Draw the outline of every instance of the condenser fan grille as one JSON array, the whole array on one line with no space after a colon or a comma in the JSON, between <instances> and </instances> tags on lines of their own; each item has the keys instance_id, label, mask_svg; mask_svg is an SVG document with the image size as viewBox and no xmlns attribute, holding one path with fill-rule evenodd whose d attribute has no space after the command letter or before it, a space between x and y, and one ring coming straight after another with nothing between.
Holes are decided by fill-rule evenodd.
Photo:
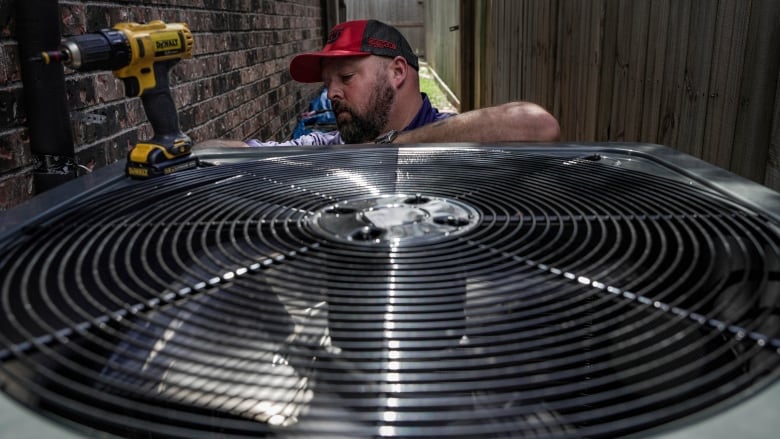
<instances>
[{"instance_id":1,"label":"condenser fan grille","mask_svg":"<svg viewBox=\"0 0 780 439\"><path fill-rule=\"evenodd\" d=\"M599 437L637 432L685 417L771 382L780 370L780 322L779 318L780 230L776 221L704 186L604 163L599 156L570 157L497 148L388 148L312 152L205 168L84 197L5 238L0 261L0 377L8 394L43 413L123 436L190 437L216 434L220 437Z\"/></svg>"}]
</instances>

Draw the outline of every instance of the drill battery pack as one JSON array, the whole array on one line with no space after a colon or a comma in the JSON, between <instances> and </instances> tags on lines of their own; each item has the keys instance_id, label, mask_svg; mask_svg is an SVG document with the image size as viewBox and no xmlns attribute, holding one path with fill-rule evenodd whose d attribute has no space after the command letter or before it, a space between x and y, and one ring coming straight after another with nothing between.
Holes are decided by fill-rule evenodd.
<instances>
[{"instance_id":1,"label":"drill battery pack","mask_svg":"<svg viewBox=\"0 0 780 439\"><path fill-rule=\"evenodd\" d=\"M191 153L192 143L191 138L180 132L178 134L168 135L155 135L151 140L137 143L128 153L126 170L126 174L131 177L144 179L164 175L197 167L199 163L198 158Z\"/></svg>"},{"instance_id":2,"label":"drill battery pack","mask_svg":"<svg viewBox=\"0 0 780 439\"><path fill-rule=\"evenodd\" d=\"M197 157L191 154L186 156L169 159L162 162L151 164L134 162L128 160L125 174L133 178L145 179L169 174L198 167L199 161Z\"/></svg>"}]
</instances>

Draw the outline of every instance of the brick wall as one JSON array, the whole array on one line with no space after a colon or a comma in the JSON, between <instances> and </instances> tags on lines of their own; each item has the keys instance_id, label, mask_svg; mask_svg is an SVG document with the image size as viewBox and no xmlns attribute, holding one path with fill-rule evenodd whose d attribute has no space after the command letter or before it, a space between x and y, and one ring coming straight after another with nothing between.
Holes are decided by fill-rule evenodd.
<instances>
[{"instance_id":1,"label":"brick wall","mask_svg":"<svg viewBox=\"0 0 780 439\"><path fill-rule=\"evenodd\" d=\"M195 42L194 59L181 61L171 72L172 93L178 109L182 130L196 142L214 138L284 140L290 137L297 115L317 93L318 85L305 85L293 82L287 70L290 57L299 52L319 49L322 42L323 26L321 0L228 0L78 1L60 0L58 4L63 36L76 35L125 22L146 22L157 19L169 22L187 22L193 34ZM109 72L80 73L65 69L65 84L77 164L80 169L94 169L124 158L129 148L138 140L150 137L152 132L139 98L125 98L123 84ZM2 1L0 5L0 210L8 209L34 196L36 192L33 176L42 159L30 153L30 133L27 129L13 7L14 2Z\"/></svg>"}]
</instances>

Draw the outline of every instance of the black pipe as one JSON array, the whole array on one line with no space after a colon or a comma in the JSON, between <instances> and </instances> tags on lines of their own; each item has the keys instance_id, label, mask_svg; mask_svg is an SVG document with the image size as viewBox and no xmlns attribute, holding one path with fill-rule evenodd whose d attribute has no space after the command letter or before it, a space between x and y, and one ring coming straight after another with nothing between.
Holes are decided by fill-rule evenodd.
<instances>
[{"instance_id":1,"label":"black pipe","mask_svg":"<svg viewBox=\"0 0 780 439\"><path fill-rule=\"evenodd\" d=\"M29 131L31 152L37 156L44 169L37 170L35 177L36 193L76 177L75 152L65 91L64 68L60 63L45 64L30 59L42 51L55 49L60 46L61 39L59 6L57 0L16 0L14 5L16 13L16 33L19 49L24 96L24 102Z\"/></svg>"}]
</instances>

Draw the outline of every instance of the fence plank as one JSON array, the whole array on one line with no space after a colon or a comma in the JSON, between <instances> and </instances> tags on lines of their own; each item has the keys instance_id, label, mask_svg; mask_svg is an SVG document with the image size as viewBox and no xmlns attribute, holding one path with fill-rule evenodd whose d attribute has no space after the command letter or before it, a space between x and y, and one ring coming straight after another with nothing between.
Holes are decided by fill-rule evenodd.
<instances>
[{"instance_id":1,"label":"fence plank","mask_svg":"<svg viewBox=\"0 0 780 439\"><path fill-rule=\"evenodd\" d=\"M460 9L460 31L461 63L457 67L459 71L460 81L460 88L455 92L459 94L460 105L460 111L467 111L474 108L474 81L475 69L473 68L476 54L475 41L475 33L476 29L475 16L477 11L475 9L475 0L461 0Z\"/></svg>"},{"instance_id":2,"label":"fence plank","mask_svg":"<svg viewBox=\"0 0 780 439\"><path fill-rule=\"evenodd\" d=\"M520 54L519 63L519 75L518 88L516 96L527 96L531 90L534 77L533 69L536 62L534 50L534 46L536 37L536 24L530 17L538 17L536 9L536 4L531 0L521 0L517 2L521 19L517 21L520 23L519 35Z\"/></svg>"},{"instance_id":3,"label":"fence plank","mask_svg":"<svg viewBox=\"0 0 780 439\"><path fill-rule=\"evenodd\" d=\"M604 10L604 0L593 0L590 4L588 11L584 11L584 31L588 35L587 42L582 48L583 52L583 67L586 74L586 79L583 85L583 118L582 138L589 140L595 140L597 135L600 81L603 52L602 54L601 47L604 36L604 29L601 24Z\"/></svg>"},{"instance_id":4,"label":"fence plank","mask_svg":"<svg viewBox=\"0 0 780 439\"><path fill-rule=\"evenodd\" d=\"M532 91L529 95L529 99L541 102L546 108L552 108L555 97L555 92L554 88L555 82L556 67L555 48L557 44L557 30L555 26L559 1L541 2L535 2L533 4L542 5L541 19L536 22L538 28L537 33L539 40L536 44L536 49L538 52L534 82L530 84ZM541 85L536 86L537 83Z\"/></svg>"},{"instance_id":5,"label":"fence plank","mask_svg":"<svg viewBox=\"0 0 780 439\"><path fill-rule=\"evenodd\" d=\"M735 131L735 143L732 151L730 169L753 180L761 181L765 176L773 111L774 98L780 61L780 33L777 28L780 21L780 3L775 0L754 0L752 4L747 50L744 66L745 67L740 95L740 108Z\"/></svg>"},{"instance_id":6,"label":"fence plank","mask_svg":"<svg viewBox=\"0 0 780 439\"><path fill-rule=\"evenodd\" d=\"M484 63L481 67L484 73L482 76L483 80L479 85L482 90L481 94L482 98L479 104L481 106L486 106L493 105L494 99L494 85L497 81L497 75L495 69L498 53L496 45L496 33L494 30L497 25L497 15L495 12L496 4L495 0L487 0L486 14L487 20L485 44L486 54L484 58Z\"/></svg>"},{"instance_id":7,"label":"fence plank","mask_svg":"<svg viewBox=\"0 0 780 439\"><path fill-rule=\"evenodd\" d=\"M650 2L644 1L642 2L632 2L630 10L631 26L629 52L627 56L628 60L627 73L627 91L625 114L624 139L636 139L640 137L643 116L641 110L644 105L644 85L648 51Z\"/></svg>"},{"instance_id":8,"label":"fence plank","mask_svg":"<svg viewBox=\"0 0 780 439\"><path fill-rule=\"evenodd\" d=\"M613 95L614 91L613 78L615 74L618 33L617 29L619 21L618 13L619 9L619 0L605 0L604 9L601 13L601 40L600 45L601 51L600 76L597 100L596 138L587 140L614 140L611 123Z\"/></svg>"},{"instance_id":9,"label":"fence plank","mask_svg":"<svg viewBox=\"0 0 780 439\"><path fill-rule=\"evenodd\" d=\"M720 1L718 12L718 34L715 42L712 73L709 90L704 143L703 158L708 161L724 168L728 168L733 147L735 128L737 118L739 93L746 47L750 11L740 0Z\"/></svg>"},{"instance_id":10,"label":"fence plank","mask_svg":"<svg viewBox=\"0 0 780 439\"><path fill-rule=\"evenodd\" d=\"M618 7L618 22L616 35L620 36L617 40L614 63L613 88L610 125L611 129L610 140L622 141L626 139L626 119L629 109L629 71L631 59L631 46L632 14L632 0L620 0Z\"/></svg>"},{"instance_id":11,"label":"fence plank","mask_svg":"<svg viewBox=\"0 0 780 439\"><path fill-rule=\"evenodd\" d=\"M660 123L664 65L667 54L666 49L668 42L670 14L671 10L670 0L653 0L650 5L649 26L648 31L647 60L645 77L643 106L641 111L642 117L642 127L639 137L647 142L658 143L658 127Z\"/></svg>"},{"instance_id":12,"label":"fence plank","mask_svg":"<svg viewBox=\"0 0 780 439\"><path fill-rule=\"evenodd\" d=\"M769 150L767 156L767 167L765 175L765 184L769 187L780 191L780 87L777 87L775 99L775 107L772 127L773 127L769 145ZM780 83L780 72L777 79L777 83Z\"/></svg>"},{"instance_id":13,"label":"fence plank","mask_svg":"<svg viewBox=\"0 0 780 439\"><path fill-rule=\"evenodd\" d=\"M522 65L521 58L523 54L520 43L524 36L521 33L521 20L516 19L516 17L521 17L523 12L515 13L513 9L521 9L525 2L519 1L513 1L505 4L507 10L504 15L506 27L506 32L502 35L507 45L506 60L507 68L508 88L507 101L515 99L520 93L519 88L524 77L522 74Z\"/></svg>"},{"instance_id":14,"label":"fence plank","mask_svg":"<svg viewBox=\"0 0 780 439\"><path fill-rule=\"evenodd\" d=\"M494 84L493 102L502 103L507 101L509 97L508 83L511 81L507 67L507 62L508 48L506 42L507 29L506 0L499 0L496 2L497 22L497 27L496 50L498 55L495 61L496 73L497 80Z\"/></svg>"},{"instance_id":15,"label":"fence plank","mask_svg":"<svg viewBox=\"0 0 780 439\"><path fill-rule=\"evenodd\" d=\"M558 94L554 108L555 112L558 116L563 138L576 138L575 126L576 116L572 117L572 113L576 113L573 106L574 100L572 82L572 73L577 70L573 67L577 64L573 61L572 36L572 24L575 14L572 10L574 3L570 2L560 3L558 14L558 24L559 34L557 54L556 87Z\"/></svg>"},{"instance_id":16,"label":"fence plank","mask_svg":"<svg viewBox=\"0 0 780 439\"><path fill-rule=\"evenodd\" d=\"M682 125L686 128L680 131L678 141L672 145L679 149L698 157L702 157L703 141L708 91L714 47L716 15L717 10L706 2L694 1L691 11L690 46L687 52L685 72L685 79L680 112Z\"/></svg>"},{"instance_id":17,"label":"fence plank","mask_svg":"<svg viewBox=\"0 0 780 439\"><path fill-rule=\"evenodd\" d=\"M685 79L685 60L688 48L690 15L691 3L697 0L678 0L673 2L668 29L668 36L666 48L666 57L663 72L663 87L661 101L662 112L658 129L658 142L665 145L672 146L677 144L679 133L682 129L680 112Z\"/></svg>"}]
</instances>

